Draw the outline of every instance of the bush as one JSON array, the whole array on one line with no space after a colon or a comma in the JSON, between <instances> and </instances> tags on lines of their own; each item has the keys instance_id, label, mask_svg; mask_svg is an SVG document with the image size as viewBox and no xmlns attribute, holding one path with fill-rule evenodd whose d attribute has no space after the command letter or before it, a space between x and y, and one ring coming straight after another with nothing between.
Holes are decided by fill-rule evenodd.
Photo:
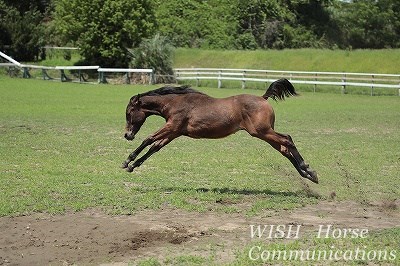
<instances>
[{"instance_id":1,"label":"bush","mask_svg":"<svg viewBox=\"0 0 400 266\"><path fill-rule=\"evenodd\" d=\"M132 60L131 63L133 68L144 68L153 69L157 79L155 82L160 83L166 83L174 81L173 72L173 55L174 49L167 39L168 38L156 34L153 38L149 39L144 39L138 48L131 51Z\"/></svg>"}]
</instances>

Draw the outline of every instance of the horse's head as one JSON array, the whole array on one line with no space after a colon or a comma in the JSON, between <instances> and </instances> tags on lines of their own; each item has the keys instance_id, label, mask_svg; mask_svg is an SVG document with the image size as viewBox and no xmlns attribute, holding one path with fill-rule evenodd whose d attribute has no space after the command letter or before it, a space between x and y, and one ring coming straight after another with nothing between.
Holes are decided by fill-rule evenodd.
<instances>
[{"instance_id":1,"label":"horse's head","mask_svg":"<svg viewBox=\"0 0 400 266\"><path fill-rule=\"evenodd\" d=\"M133 96L127 106L126 111L126 129L124 137L128 140L132 140L134 139L137 132L138 132L145 121L147 116L143 109L141 107L140 94L136 96Z\"/></svg>"}]
</instances>

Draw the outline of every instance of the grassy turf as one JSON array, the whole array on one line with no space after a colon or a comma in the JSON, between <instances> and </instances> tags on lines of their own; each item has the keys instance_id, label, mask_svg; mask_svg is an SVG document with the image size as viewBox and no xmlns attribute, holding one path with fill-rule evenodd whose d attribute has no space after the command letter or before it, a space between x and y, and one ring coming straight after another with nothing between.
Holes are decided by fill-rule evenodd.
<instances>
[{"instance_id":1,"label":"grassy turf","mask_svg":"<svg viewBox=\"0 0 400 266\"><path fill-rule=\"evenodd\" d=\"M173 66L175 68L197 67L216 68L262 69L305 71L351 72L370 73L396 74L400 73L400 68L398 63L400 60L400 49L362 50L334 50L312 49L259 50L252 51L234 50L216 50L194 49L179 48L175 51ZM71 65L80 60L79 54L76 50L70 51L71 55L71 60L66 60L63 56L66 51L54 50L48 50L47 59L36 64L48 66L65 65Z\"/></svg>"},{"instance_id":2,"label":"grassy turf","mask_svg":"<svg viewBox=\"0 0 400 266\"><path fill-rule=\"evenodd\" d=\"M370 73L400 73L399 63L400 58L400 49L370 50L355 50L351 51L343 50L300 49L270 50L243 51L227 50L223 51L219 50L185 49L177 49L174 62L174 67L206 67L252 69L269 69L282 70L305 71L355 72Z\"/></svg>"},{"instance_id":3,"label":"grassy turf","mask_svg":"<svg viewBox=\"0 0 400 266\"><path fill-rule=\"evenodd\" d=\"M320 185L309 184L312 192L304 186L303 180L287 160L265 143L242 132L221 140L195 140L183 137L176 140L148 160L131 175L118 167L129 153L148 135L163 125L163 118L150 117L133 142L127 142L122 138L124 125L125 107L131 95L154 88L154 86L130 86L88 85L32 80L12 79L2 77L0 81L1 104L0 109L0 169L1 173L0 187L4 188L0 196L0 216L36 212L62 213L67 210L79 210L90 207L99 207L111 213L131 213L144 208L158 209L167 206L200 212L207 211L240 212L249 215L262 214L264 210L289 209L317 202L319 197L326 198L334 191L339 200L349 199L362 202L397 199L400 195L398 176L400 166L398 144L400 140L400 128L399 97L377 97L304 93L299 97L273 104L276 112L276 131L284 133L290 133L306 161L319 173ZM206 93L218 97L243 93L242 89L233 90L200 88ZM260 95L261 91L245 90L249 93Z\"/></svg>"}]
</instances>

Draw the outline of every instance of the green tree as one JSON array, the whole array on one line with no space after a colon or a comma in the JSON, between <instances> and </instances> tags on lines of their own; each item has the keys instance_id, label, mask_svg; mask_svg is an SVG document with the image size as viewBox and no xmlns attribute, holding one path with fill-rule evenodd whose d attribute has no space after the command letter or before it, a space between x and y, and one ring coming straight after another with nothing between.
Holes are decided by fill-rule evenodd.
<instances>
[{"instance_id":1,"label":"green tree","mask_svg":"<svg viewBox=\"0 0 400 266\"><path fill-rule=\"evenodd\" d=\"M289 13L285 6L279 0L264 1L254 0L238 0L237 4L237 8L238 32L239 36L238 40L246 39L250 39L248 35L250 32L253 36L259 48L282 48L283 28L285 22L293 20L293 15ZM248 48L246 47L238 47L241 48Z\"/></svg>"},{"instance_id":2,"label":"green tree","mask_svg":"<svg viewBox=\"0 0 400 266\"><path fill-rule=\"evenodd\" d=\"M332 17L332 10L331 8L337 5L338 0L286 0L289 10L296 18L288 25L293 28L293 35L288 39L292 39L290 46L294 48L301 47L313 47L320 48L334 46L333 43L340 40L337 39L338 33L340 31L337 24Z\"/></svg>"},{"instance_id":3,"label":"green tree","mask_svg":"<svg viewBox=\"0 0 400 266\"><path fill-rule=\"evenodd\" d=\"M239 23L238 32L239 36L238 41L243 44L243 39L251 40L249 33L251 33L259 48L290 48L313 47L323 47L328 46L328 40L331 35L331 28L336 29L334 24L331 20L330 12L329 8L336 0L272 0L268 1L248 0L238 0L237 5L237 15Z\"/></svg>"},{"instance_id":4,"label":"green tree","mask_svg":"<svg viewBox=\"0 0 400 266\"><path fill-rule=\"evenodd\" d=\"M236 27L235 15L233 17L233 9L236 5L232 5L230 0L211 0L207 1L189 0L171 0L167 1L157 1L156 15L160 33L168 38L175 47L181 47L225 48L226 49L234 47Z\"/></svg>"},{"instance_id":5,"label":"green tree","mask_svg":"<svg viewBox=\"0 0 400 266\"><path fill-rule=\"evenodd\" d=\"M362 48L374 48L376 49L390 47L394 48L400 46L400 2L396 0L381 0L377 1L373 0L368 0L356 1L356 0L351 3L343 3L340 7L341 9L335 13L335 18L342 29L343 47Z\"/></svg>"},{"instance_id":6,"label":"green tree","mask_svg":"<svg viewBox=\"0 0 400 266\"><path fill-rule=\"evenodd\" d=\"M64 42L72 42L80 48L80 52L85 61L79 63L83 64L100 65L104 67L126 67L129 63L128 48L137 47L143 38L151 36L155 27L155 19L154 12L151 0L57 0L54 17L57 30L63 38Z\"/></svg>"},{"instance_id":7,"label":"green tree","mask_svg":"<svg viewBox=\"0 0 400 266\"><path fill-rule=\"evenodd\" d=\"M45 42L44 35L44 28L42 23L43 19L43 15L33 4L30 10L26 10L18 5L16 7L5 1L0 0L0 49L4 51L17 60L22 61L33 61L38 59Z\"/></svg>"}]
</instances>

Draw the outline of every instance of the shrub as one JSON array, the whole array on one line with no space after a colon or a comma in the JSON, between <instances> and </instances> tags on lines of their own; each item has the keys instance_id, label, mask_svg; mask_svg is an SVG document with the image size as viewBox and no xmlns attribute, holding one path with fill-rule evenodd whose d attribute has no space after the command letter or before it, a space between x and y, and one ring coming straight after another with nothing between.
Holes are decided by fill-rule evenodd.
<instances>
[{"instance_id":1,"label":"shrub","mask_svg":"<svg viewBox=\"0 0 400 266\"><path fill-rule=\"evenodd\" d=\"M173 58L174 48L169 42L166 37L157 34L152 38L148 39L144 39L138 48L132 50L131 53L132 59L131 64L133 68L146 68L153 69L157 79L155 82L162 83L171 82L174 80L173 75Z\"/></svg>"}]
</instances>

